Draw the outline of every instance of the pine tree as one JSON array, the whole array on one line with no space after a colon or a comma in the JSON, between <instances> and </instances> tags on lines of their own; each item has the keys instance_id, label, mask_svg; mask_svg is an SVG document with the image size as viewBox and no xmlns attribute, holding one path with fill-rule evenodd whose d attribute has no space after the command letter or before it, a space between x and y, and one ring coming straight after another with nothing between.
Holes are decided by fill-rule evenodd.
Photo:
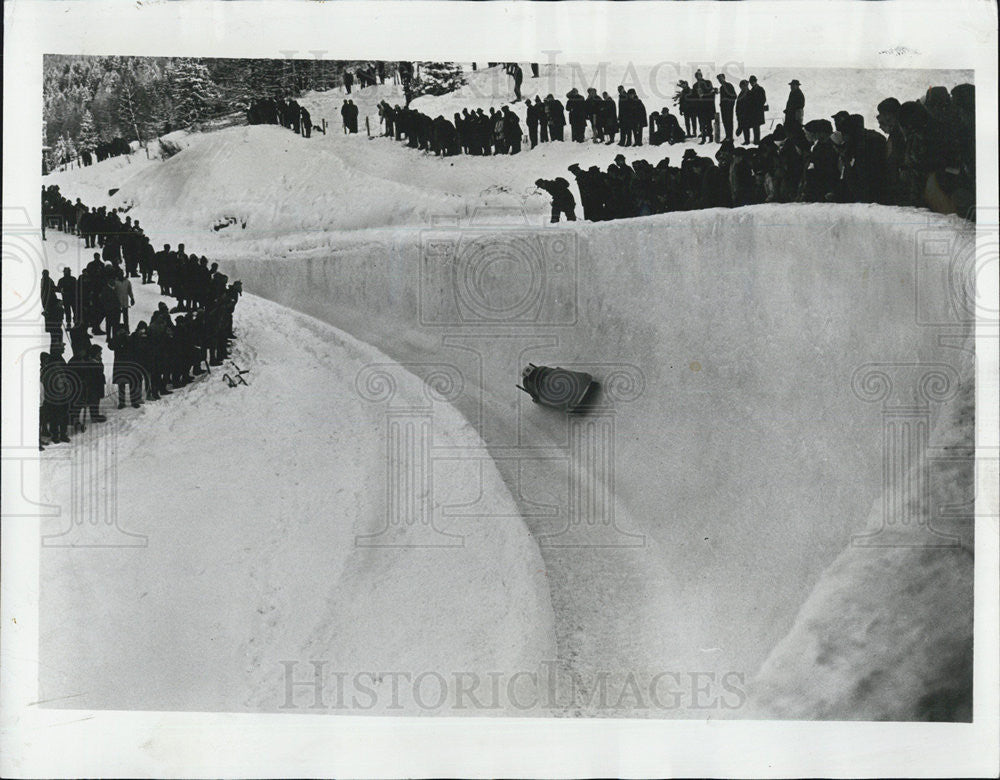
<instances>
[{"instance_id":1,"label":"pine tree","mask_svg":"<svg viewBox=\"0 0 1000 780\"><path fill-rule=\"evenodd\" d=\"M147 138L151 134L149 129L155 120L157 104L156 90L153 84L154 75L145 69L136 70L125 66L119 73L113 91L115 100L114 111L117 123L144 146Z\"/></svg>"},{"instance_id":2,"label":"pine tree","mask_svg":"<svg viewBox=\"0 0 1000 780\"><path fill-rule=\"evenodd\" d=\"M81 120L80 127L77 137L77 147L81 152L86 151L94 152L99 141L99 137L93 115L89 109L85 109Z\"/></svg>"},{"instance_id":3,"label":"pine tree","mask_svg":"<svg viewBox=\"0 0 1000 780\"><path fill-rule=\"evenodd\" d=\"M68 136L64 135L58 139L52 152L53 167L62 165L70 162L75 159L77 155L75 146L72 141Z\"/></svg>"},{"instance_id":4,"label":"pine tree","mask_svg":"<svg viewBox=\"0 0 1000 780\"><path fill-rule=\"evenodd\" d=\"M413 79L413 94L418 95L441 95L458 89L464 82L463 70L458 63L436 62L420 62L419 67L419 75Z\"/></svg>"},{"instance_id":5,"label":"pine tree","mask_svg":"<svg viewBox=\"0 0 1000 780\"><path fill-rule=\"evenodd\" d=\"M212 79L207 67L204 63L191 59L184 58L171 61L167 69L168 90L176 123L188 125L204 120L210 116L217 110L220 96L218 88Z\"/></svg>"}]
</instances>

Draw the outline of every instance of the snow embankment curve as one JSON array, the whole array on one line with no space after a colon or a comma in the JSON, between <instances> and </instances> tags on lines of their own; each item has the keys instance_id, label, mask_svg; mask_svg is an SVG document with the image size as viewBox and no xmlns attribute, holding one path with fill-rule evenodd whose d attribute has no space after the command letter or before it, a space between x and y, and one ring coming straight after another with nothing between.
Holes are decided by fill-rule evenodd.
<instances>
[{"instance_id":1,"label":"snow embankment curve","mask_svg":"<svg viewBox=\"0 0 1000 780\"><path fill-rule=\"evenodd\" d=\"M964 340L970 330L972 289L963 281L971 230L961 221L912 210L865 205L782 205L672 214L610 223L543 227L478 224L342 234L333 247L283 258L229 261L248 289L340 327L407 365L445 364L462 379L451 401L480 434L543 551L552 594L560 659L576 669L707 670L751 678L794 625L805 595L832 576L824 572L852 542L873 503L885 490L883 437L894 405L909 403L933 421L945 396L924 393L928 373L957 388ZM534 406L512 387L526 361L589 370L603 385L600 410L582 425ZM888 605L916 630L932 619L930 601ZM871 371L890 374L894 396L887 400L864 391ZM863 585L848 578L837 586L846 592ZM961 555L953 565L972 567Z\"/></svg>"},{"instance_id":2,"label":"snow embankment curve","mask_svg":"<svg viewBox=\"0 0 1000 780\"><path fill-rule=\"evenodd\" d=\"M63 706L122 709L371 712L430 714L452 711L459 675L513 674L537 668L555 655L552 609L537 545L519 518L515 502L492 464L440 458L426 471L418 453L430 445L452 452L481 449L480 437L438 395L449 392L444 378L428 385L377 350L328 325L253 295L245 295L235 313L238 339L233 360L183 391L138 409L108 410L109 421L76 437L70 451L43 452L42 470L47 502L64 508L62 515L43 524L42 587L45 652L40 681L41 697ZM76 507L116 506L128 535L65 523ZM430 490L431 483L455 500L479 499L491 517L444 515ZM152 311L160 299L151 286L137 288L140 311ZM221 376L239 365L249 383L231 389ZM309 685L319 667L324 675L320 694ZM370 379L359 394L354 381L362 374ZM511 703L503 699L492 712L505 712ZM94 471L80 480L81 462Z\"/></svg>"}]
</instances>

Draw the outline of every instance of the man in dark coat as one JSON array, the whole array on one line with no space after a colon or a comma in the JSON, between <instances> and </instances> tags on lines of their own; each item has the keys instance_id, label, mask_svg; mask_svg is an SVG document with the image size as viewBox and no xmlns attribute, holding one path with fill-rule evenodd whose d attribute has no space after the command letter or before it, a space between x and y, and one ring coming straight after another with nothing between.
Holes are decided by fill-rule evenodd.
<instances>
[{"instance_id":1,"label":"man in dark coat","mask_svg":"<svg viewBox=\"0 0 1000 780\"><path fill-rule=\"evenodd\" d=\"M136 408L140 407L141 382L141 374L136 361L132 352L132 343L127 329L122 326L117 326L109 342L109 347L115 353L112 371L112 383L118 385L118 408L123 409L127 403L126 398L130 399L132 407Z\"/></svg>"},{"instance_id":2,"label":"man in dark coat","mask_svg":"<svg viewBox=\"0 0 1000 780\"><path fill-rule=\"evenodd\" d=\"M349 129L352 134L358 133L358 119L359 111L358 107L354 104L352 99L348 99L347 103L348 105L348 123Z\"/></svg>"},{"instance_id":3,"label":"man in dark coat","mask_svg":"<svg viewBox=\"0 0 1000 780\"><path fill-rule=\"evenodd\" d=\"M155 359L152 346L148 336L148 329L145 321L140 321L137 325L134 333L129 336L129 350L137 369L137 381L142 384L136 388L140 400L159 400L159 395L152 379ZM146 387L144 392L142 385Z\"/></svg>"},{"instance_id":4,"label":"man in dark coat","mask_svg":"<svg viewBox=\"0 0 1000 780\"><path fill-rule=\"evenodd\" d=\"M567 168L575 177L580 194L580 199L583 212L583 219L589 221L599 221L603 219L604 209L604 194L603 179L605 175L595 165L586 171L582 170L579 165L574 163Z\"/></svg>"},{"instance_id":5,"label":"man in dark coat","mask_svg":"<svg viewBox=\"0 0 1000 780\"><path fill-rule=\"evenodd\" d=\"M539 142L544 143L549 141L549 126L545 106L540 97L536 94L534 105L536 110L539 123Z\"/></svg>"},{"instance_id":6,"label":"man in dark coat","mask_svg":"<svg viewBox=\"0 0 1000 780\"><path fill-rule=\"evenodd\" d=\"M751 129L750 120L750 115L752 99L748 80L741 80L739 84L739 92L736 97L735 106L735 110L736 128L735 132L736 136L743 135L743 146L750 144L750 133Z\"/></svg>"},{"instance_id":7,"label":"man in dark coat","mask_svg":"<svg viewBox=\"0 0 1000 780\"><path fill-rule=\"evenodd\" d=\"M43 314L46 332L50 334L50 351L62 346L63 342L62 327L64 315L64 310L63 305L57 295L53 294L48 299L48 304L43 310Z\"/></svg>"},{"instance_id":8,"label":"man in dark coat","mask_svg":"<svg viewBox=\"0 0 1000 780\"><path fill-rule=\"evenodd\" d=\"M101 315L105 325L106 340L110 341L114 332L118 327L121 311L119 305L119 298L114 283L113 269L108 270L101 281L98 293L98 298Z\"/></svg>"},{"instance_id":9,"label":"man in dark coat","mask_svg":"<svg viewBox=\"0 0 1000 780\"><path fill-rule=\"evenodd\" d=\"M789 83L790 90L784 111L784 125L787 131L790 127L801 126L803 123L804 109L805 99L800 87L800 83L797 79L793 79Z\"/></svg>"},{"instance_id":10,"label":"man in dark coat","mask_svg":"<svg viewBox=\"0 0 1000 780\"><path fill-rule=\"evenodd\" d=\"M311 136L312 125L311 116L308 110L304 107L300 107L300 115L301 133L304 138L310 138Z\"/></svg>"},{"instance_id":11,"label":"man in dark coat","mask_svg":"<svg viewBox=\"0 0 1000 780\"><path fill-rule=\"evenodd\" d=\"M616 134L618 131L618 117L616 104L614 100L606 91L602 93L601 102L601 117L602 135L606 138L605 145L612 145L615 141Z\"/></svg>"},{"instance_id":12,"label":"man in dark coat","mask_svg":"<svg viewBox=\"0 0 1000 780\"><path fill-rule=\"evenodd\" d=\"M354 77L352 72L346 69L343 74L343 83L346 93L347 94L351 94L351 89L354 82Z\"/></svg>"},{"instance_id":13,"label":"man in dark coat","mask_svg":"<svg viewBox=\"0 0 1000 780\"><path fill-rule=\"evenodd\" d=\"M880 128L887 138L885 153L885 182L883 188L884 195L888 203L897 205L902 204L903 200L900 184L900 170L902 165L905 142L899 120L900 101L893 97L889 97L880 102L877 107L877 114L876 118Z\"/></svg>"},{"instance_id":14,"label":"man in dark coat","mask_svg":"<svg viewBox=\"0 0 1000 780\"><path fill-rule=\"evenodd\" d=\"M838 153L830 139L833 131L831 123L827 120L811 120L804 127L807 139L813 144L804 158L804 168L799 200L807 202L822 202L835 200L840 174Z\"/></svg>"},{"instance_id":15,"label":"man in dark coat","mask_svg":"<svg viewBox=\"0 0 1000 780\"><path fill-rule=\"evenodd\" d=\"M61 298L63 306L67 328L72 327L74 321L79 321L79 305L77 285L77 280L73 275L71 269L67 266L64 270L63 275L57 284L57 289Z\"/></svg>"},{"instance_id":16,"label":"man in dark coat","mask_svg":"<svg viewBox=\"0 0 1000 780\"><path fill-rule=\"evenodd\" d=\"M630 123L635 146L643 146L643 129L648 125L647 112L646 108L642 100L638 96L636 90L633 88L627 91L628 100L627 102L630 112Z\"/></svg>"},{"instance_id":17,"label":"man in dark coat","mask_svg":"<svg viewBox=\"0 0 1000 780\"><path fill-rule=\"evenodd\" d=\"M714 139L713 125L715 117L715 98L716 90L708 80L704 78L700 70L695 73L695 83L693 88L699 127L700 144L704 144Z\"/></svg>"},{"instance_id":18,"label":"man in dark coat","mask_svg":"<svg viewBox=\"0 0 1000 780\"><path fill-rule=\"evenodd\" d=\"M97 423L106 421L106 417L100 412L100 403L104 396L106 382L100 345L92 345L81 355L85 358L80 364L78 369L82 380L83 397L91 422Z\"/></svg>"},{"instance_id":19,"label":"man in dark coat","mask_svg":"<svg viewBox=\"0 0 1000 780\"><path fill-rule=\"evenodd\" d=\"M542 121L539 115L540 108L528 98L524 101L526 108L526 121L528 129L530 148L534 149L538 143L538 134L539 126Z\"/></svg>"},{"instance_id":20,"label":"man in dark coat","mask_svg":"<svg viewBox=\"0 0 1000 780\"><path fill-rule=\"evenodd\" d=\"M355 132L351 128L351 110L347 104L347 98L344 98L344 103L340 108L340 120L344 127L344 134Z\"/></svg>"},{"instance_id":21,"label":"man in dark coat","mask_svg":"<svg viewBox=\"0 0 1000 780\"><path fill-rule=\"evenodd\" d=\"M685 132L680 125L679 121L675 115L671 113L669 107L663 107L660 112L660 119L661 134L664 141L672 145L684 141L686 137Z\"/></svg>"},{"instance_id":22,"label":"man in dark coat","mask_svg":"<svg viewBox=\"0 0 1000 780\"><path fill-rule=\"evenodd\" d=\"M148 237L144 236L140 248L139 268L141 276L141 284L148 284L152 282L152 276L155 269L155 252Z\"/></svg>"},{"instance_id":23,"label":"man in dark coat","mask_svg":"<svg viewBox=\"0 0 1000 780\"><path fill-rule=\"evenodd\" d=\"M753 144L760 144L760 128L765 122L765 114L767 107L766 91L759 84L755 75L751 75L749 79L749 104L747 108L748 114L748 122L750 127L753 131Z\"/></svg>"},{"instance_id":24,"label":"man in dark coat","mask_svg":"<svg viewBox=\"0 0 1000 780\"><path fill-rule=\"evenodd\" d=\"M509 148L507 141L504 135L503 124L503 113L495 111L491 106L490 110L491 134L495 154L506 154Z\"/></svg>"},{"instance_id":25,"label":"man in dark coat","mask_svg":"<svg viewBox=\"0 0 1000 780\"><path fill-rule=\"evenodd\" d=\"M586 108L586 115L591 127L592 141L598 143L604 140L604 129L601 120L601 115L603 106L602 99L599 97L595 88L592 87L587 89L587 96L585 100Z\"/></svg>"},{"instance_id":26,"label":"man in dark coat","mask_svg":"<svg viewBox=\"0 0 1000 780\"><path fill-rule=\"evenodd\" d=\"M569 182L560 176L553 180L538 179L535 182L536 186L548 192L552 198L551 222L557 224L560 220L560 215L565 213L567 221L576 221L575 210L575 200L569 188Z\"/></svg>"},{"instance_id":27,"label":"man in dark coat","mask_svg":"<svg viewBox=\"0 0 1000 780\"><path fill-rule=\"evenodd\" d=\"M522 131L519 118L508 106L502 106L503 121L503 131L505 140L509 146L509 154L515 154L521 152Z\"/></svg>"},{"instance_id":28,"label":"man in dark coat","mask_svg":"<svg viewBox=\"0 0 1000 780\"><path fill-rule=\"evenodd\" d=\"M632 146L632 115L628 101L628 95L623 85L619 85L618 88L617 100L618 122L620 133L618 144L620 146Z\"/></svg>"},{"instance_id":29,"label":"man in dark coat","mask_svg":"<svg viewBox=\"0 0 1000 780\"><path fill-rule=\"evenodd\" d=\"M164 244L163 249L155 255L154 267L157 272L158 284L162 295L168 295L171 289L173 273L173 268L176 262L175 256L171 251L170 244Z\"/></svg>"},{"instance_id":30,"label":"man in dark coat","mask_svg":"<svg viewBox=\"0 0 1000 780\"><path fill-rule=\"evenodd\" d=\"M70 442L68 434L70 407L76 393L79 389L74 376L63 357L63 344L53 344L41 374L44 413L48 423L49 432L53 443Z\"/></svg>"},{"instance_id":31,"label":"man in dark coat","mask_svg":"<svg viewBox=\"0 0 1000 780\"><path fill-rule=\"evenodd\" d=\"M157 395L168 395L173 392L166 387L170 370L170 357L174 332L174 326L170 316L168 308L162 301L151 317L148 330L148 336L150 348L155 358L152 365L151 388L155 390Z\"/></svg>"},{"instance_id":32,"label":"man in dark coat","mask_svg":"<svg viewBox=\"0 0 1000 780\"><path fill-rule=\"evenodd\" d=\"M733 127L734 111L737 98L736 91L732 84L727 81L724 74L718 74L717 79L719 83L719 97L721 119L725 132L725 140L733 141Z\"/></svg>"},{"instance_id":33,"label":"man in dark coat","mask_svg":"<svg viewBox=\"0 0 1000 780\"><path fill-rule=\"evenodd\" d=\"M585 131L587 120L586 100L581 96L576 88L572 88L566 97L566 109L571 129L571 141L583 143L585 139Z\"/></svg>"},{"instance_id":34,"label":"man in dark coat","mask_svg":"<svg viewBox=\"0 0 1000 780\"><path fill-rule=\"evenodd\" d=\"M564 141L564 129L566 120L562 103L550 94L545 99L545 109L549 132L552 141Z\"/></svg>"},{"instance_id":35,"label":"man in dark coat","mask_svg":"<svg viewBox=\"0 0 1000 780\"><path fill-rule=\"evenodd\" d=\"M520 101L521 99L521 94L520 90L523 79L523 71L517 63L508 63L506 69L508 73L512 78L514 83L514 90L515 100Z\"/></svg>"},{"instance_id":36,"label":"man in dark coat","mask_svg":"<svg viewBox=\"0 0 1000 780\"><path fill-rule=\"evenodd\" d=\"M102 258L104 262L109 263L117 267L122 262L121 253L120 238L117 233L111 233L106 236L102 251Z\"/></svg>"},{"instance_id":37,"label":"man in dark coat","mask_svg":"<svg viewBox=\"0 0 1000 780\"><path fill-rule=\"evenodd\" d=\"M686 138L694 137L697 131L697 127L695 117L695 112L693 106L693 91L687 81L683 80L679 80L677 84L677 92L675 93L674 100L678 107L678 111L684 120Z\"/></svg>"}]
</instances>

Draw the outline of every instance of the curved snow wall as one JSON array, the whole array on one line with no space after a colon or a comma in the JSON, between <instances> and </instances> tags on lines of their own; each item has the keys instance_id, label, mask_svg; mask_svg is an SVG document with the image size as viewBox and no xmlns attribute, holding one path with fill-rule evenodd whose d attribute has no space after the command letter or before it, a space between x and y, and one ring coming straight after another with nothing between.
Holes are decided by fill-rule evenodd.
<instances>
[{"instance_id":1,"label":"curved snow wall","mask_svg":"<svg viewBox=\"0 0 1000 780\"><path fill-rule=\"evenodd\" d=\"M960 569L946 603L972 620L971 554L971 524L958 536L925 522L905 544L878 529L918 521L907 503L935 507L933 464L928 462L927 433L971 374L963 350L974 317L967 275L974 231L960 220L882 206L809 204L679 213L610 223L543 227L451 223L422 230L346 234L339 249L306 259L233 261L234 274L249 290L329 322L374 345L418 374L443 365L459 379L453 403L479 431L541 546L642 547L641 565L664 572L628 630L641 632L666 669L737 671L750 677L778 666L769 655L804 619L816 628L815 613L800 612L807 596L834 575L824 573L845 549L886 560L879 576L916 563L909 556L924 555ZM539 409L513 387L528 362L588 370L602 385L597 411L582 432L562 415ZM926 590L910 588L884 607L916 621L906 628L893 621L860 625L839 616L816 631L855 631L857 648L911 629L919 636L930 615ZM785 716L798 707L827 714L858 711L858 702L832 706L803 672L794 691L755 698L765 715ZM835 648L813 654L813 662L863 676ZM927 711L894 691L901 702L883 717L923 717ZM926 695L923 674L908 682L915 700ZM863 584L841 576L835 590L845 593ZM566 458L565 472L541 457ZM809 635L815 646L825 648L823 636ZM893 560L884 550L910 550Z\"/></svg>"}]
</instances>

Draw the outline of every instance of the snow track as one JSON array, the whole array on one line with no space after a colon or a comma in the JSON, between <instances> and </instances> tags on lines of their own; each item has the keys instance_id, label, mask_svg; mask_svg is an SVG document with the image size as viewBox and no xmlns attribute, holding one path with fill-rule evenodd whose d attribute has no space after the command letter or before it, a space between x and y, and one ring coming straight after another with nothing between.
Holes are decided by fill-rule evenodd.
<instances>
[{"instance_id":1,"label":"snow track","mask_svg":"<svg viewBox=\"0 0 1000 780\"><path fill-rule=\"evenodd\" d=\"M448 319L473 292L447 287L462 283L480 256L460 245L507 247L507 263L473 275L484 300L515 302L531 288L516 246L525 231L507 228L459 229L450 234L458 249L443 262L432 246L449 233L346 235L334 254L313 253L296 260L235 262L247 287L341 327L405 363L445 363L462 374L464 391L453 403L480 433L543 552L555 615L560 664L594 682L602 673L651 677L661 670L737 675L748 681L792 624L804 597L853 537L882 490L884 409L858 389L858 371L896 371L894 393L918 393L922 369L942 371L949 389L957 387L971 291L955 285L955 274L973 234L961 221L908 210L869 206L784 205L666 215L638 220L529 231L544 249L545 285L560 285L533 323L519 323ZM532 405L512 387L527 362L587 369L605 384L607 407L577 421ZM573 279L571 286L552 272L560 262ZM690 708L664 713L691 717Z\"/></svg>"},{"instance_id":2,"label":"snow track","mask_svg":"<svg viewBox=\"0 0 1000 780\"><path fill-rule=\"evenodd\" d=\"M347 675L379 671L418 674L431 670L515 672L554 658L553 620L539 554L496 472L487 466L477 472L483 501L501 521L455 518L444 521L455 547L427 548L418 527L390 525L386 503L386 410L357 396L354 379L365 366L392 366L385 356L332 327L247 294L238 305L236 363L249 370L250 385L229 389L218 370L161 401L119 411L105 400L110 421L89 431L113 449L96 476L83 484L83 495L70 493L88 450L83 440L48 448L41 459L50 502L66 508L107 500L116 505L122 529L148 536L147 548L114 546L133 541L123 536L102 537L104 549L45 546L42 557L44 661L40 697L75 707L201 710L276 710L286 705L286 660L296 680L309 677L314 660ZM434 418L432 434L439 445L475 450L479 439L457 414L442 408ZM421 382L404 370L391 371L399 404L413 407L425 402ZM466 476L460 463L436 465L435 479L461 493ZM76 515L71 511L45 524L43 534L60 534ZM152 311L158 299L149 287L139 289L139 306ZM314 702L307 690L292 701L304 709ZM72 533L45 542L59 545L81 540ZM363 547L365 537L397 547ZM412 699L403 701L403 713L418 710ZM380 707L392 700L379 689Z\"/></svg>"}]
</instances>

